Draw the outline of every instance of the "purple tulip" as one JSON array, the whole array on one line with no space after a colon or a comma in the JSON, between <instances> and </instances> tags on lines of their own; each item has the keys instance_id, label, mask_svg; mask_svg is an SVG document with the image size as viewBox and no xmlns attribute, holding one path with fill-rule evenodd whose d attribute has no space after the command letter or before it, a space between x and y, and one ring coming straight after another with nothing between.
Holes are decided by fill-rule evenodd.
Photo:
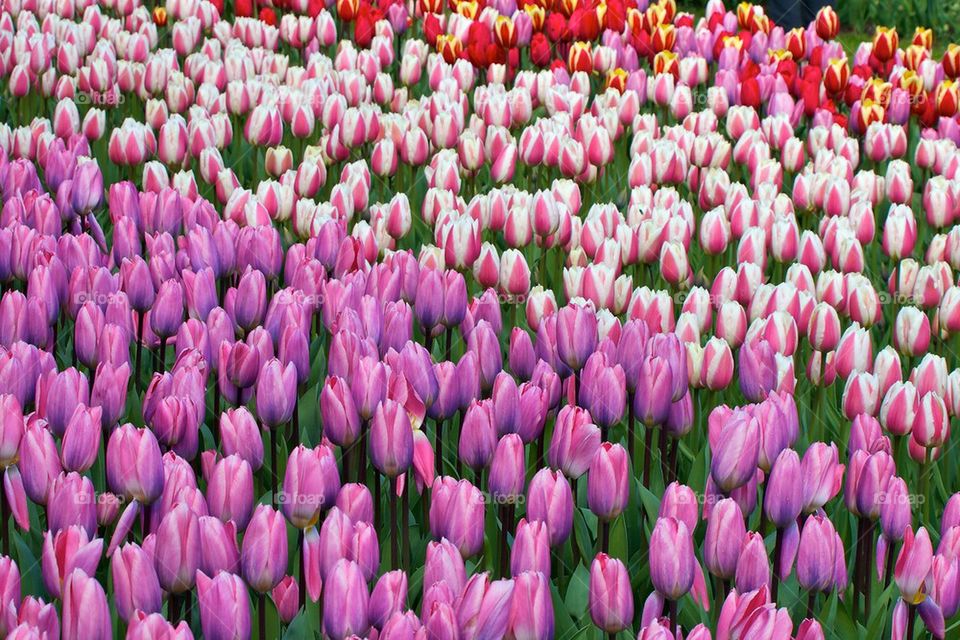
<instances>
[{"instance_id":1,"label":"purple tulip","mask_svg":"<svg viewBox=\"0 0 960 640\"><path fill-rule=\"evenodd\" d=\"M333 568L324 587L323 627L325 633L335 640L344 640L351 636L364 636L370 625L368 614L369 595L364 577L358 564L347 560L340 560Z\"/></svg>"},{"instance_id":2,"label":"purple tulip","mask_svg":"<svg viewBox=\"0 0 960 640\"><path fill-rule=\"evenodd\" d=\"M777 368L774 351L768 342L762 339L755 342L745 342L741 347L739 354L739 378L741 391L750 402L758 402L764 399L770 391L776 389L777 383Z\"/></svg>"},{"instance_id":3,"label":"purple tulip","mask_svg":"<svg viewBox=\"0 0 960 640\"><path fill-rule=\"evenodd\" d=\"M711 437L712 458L711 463L711 477L722 491L729 492L747 483L755 475L760 449L760 431L758 421L744 411L734 411L723 424L715 440Z\"/></svg>"},{"instance_id":4,"label":"purple tulip","mask_svg":"<svg viewBox=\"0 0 960 640\"><path fill-rule=\"evenodd\" d=\"M184 503L180 503L171 509L161 520L156 533L156 547L154 553L154 564L159 581L164 590L176 594L193 589L201 558L199 522L197 515Z\"/></svg>"},{"instance_id":5,"label":"purple tulip","mask_svg":"<svg viewBox=\"0 0 960 640\"><path fill-rule=\"evenodd\" d=\"M118 613L123 620L130 621L136 611L147 613L157 613L161 611L162 603L162 593L152 560L143 549L134 543L130 543L119 548L111 558L111 572L114 596Z\"/></svg>"},{"instance_id":6,"label":"purple tulip","mask_svg":"<svg viewBox=\"0 0 960 640\"><path fill-rule=\"evenodd\" d=\"M48 592L55 597L61 598L64 581L75 569L81 569L89 575L94 574L101 557L104 542L98 538L90 539L83 527L71 526L54 534L45 531L41 561L43 582Z\"/></svg>"},{"instance_id":7,"label":"purple tulip","mask_svg":"<svg viewBox=\"0 0 960 640\"><path fill-rule=\"evenodd\" d=\"M603 442L597 451L588 472L588 504L591 511L601 520L607 522L614 520L626 507L629 498L630 464L627 452L621 445Z\"/></svg>"},{"instance_id":8,"label":"purple tulip","mask_svg":"<svg viewBox=\"0 0 960 640\"><path fill-rule=\"evenodd\" d=\"M691 533L683 522L671 517L658 519L651 534L649 559L651 580L655 589L666 599L676 601L693 587L696 561L693 551L693 543Z\"/></svg>"},{"instance_id":9,"label":"purple tulip","mask_svg":"<svg viewBox=\"0 0 960 640\"><path fill-rule=\"evenodd\" d=\"M247 589L240 576L227 572L221 572L212 579L202 572L198 571L196 577L199 607L203 637L212 640L231 640L237 638L249 638L251 631L251 614Z\"/></svg>"},{"instance_id":10,"label":"purple tulip","mask_svg":"<svg viewBox=\"0 0 960 640\"><path fill-rule=\"evenodd\" d=\"M274 358L263 364L256 383L256 398L257 414L264 425L270 428L275 428L288 422L292 418L295 407L297 390L297 376L295 366L291 363L284 366L279 359Z\"/></svg>"},{"instance_id":11,"label":"purple tulip","mask_svg":"<svg viewBox=\"0 0 960 640\"><path fill-rule=\"evenodd\" d=\"M255 472L262 467L264 455L263 442L259 428L253 415L244 407L229 409L221 414L219 422L219 432L222 452L224 456L237 455L248 462L251 468Z\"/></svg>"},{"instance_id":12,"label":"purple tulip","mask_svg":"<svg viewBox=\"0 0 960 640\"><path fill-rule=\"evenodd\" d=\"M508 636L516 638L525 638L531 640L547 640L553 637L555 622L549 581L542 573L526 572L514 578L514 587L508 622Z\"/></svg>"},{"instance_id":13,"label":"purple tulip","mask_svg":"<svg viewBox=\"0 0 960 640\"><path fill-rule=\"evenodd\" d=\"M254 494L252 470L248 462L234 454L217 461L208 477L206 496L206 500L210 515L219 518L222 522L233 521L241 531L245 529L253 511Z\"/></svg>"},{"instance_id":14,"label":"purple tulip","mask_svg":"<svg viewBox=\"0 0 960 640\"><path fill-rule=\"evenodd\" d=\"M291 453L287 463L283 485L281 508L285 516L295 528L304 529L314 526L319 522L321 512L333 505L340 490L340 478L332 452L325 446L321 445L312 449L299 445Z\"/></svg>"},{"instance_id":15,"label":"purple tulip","mask_svg":"<svg viewBox=\"0 0 960 640\"><path fill-rule=\"evenodd\" d=\"M81 569L76 569L65 578L63 589L62 620L61 637L66 640L106 640L112 637L112 628L107 600L102 586L93 578L89 576Z\"/></svg>"},{"instance_id":16,"label":"purple tulip","mask_svg":"<svg viewBox=\"0 0 960 640\"><path fill-rule=\"evenodd\" d=\"M604 553L600 553L594 559L591 565L589 589L589 611L594 624L607 633L615 634L627 628L632 624L634 609L633 595L627 570L623 562Z\"/></svg>"},{"instance_id":17,"label":"purple tulip","mask_svg":"<svg viewBox=\"0 0 960 640\"><path fill-rule=\"evenodd\" d=\"M85 529L89 537L96 533L96 501L93 485L90 479L73 472L60 474L51 484L47 504L48 528L50 532L56 533L72 525L78 525Z\"/></svg>"},{"instance_id":18,"label":"purple tulip","mask_svg":"<svg viewBox=\"0 0 960 640\"><path fill-rule=\"evenodd\" d=\"M379 579L374 587L369 600L368 615L371 626L381 630L388 620L396 613L402 613L406 606L408 583L406 572L397 570L384 573Z\"/></svg>"},{"instance_id":19,"label":"purple tulip","mask_svg":"<svg viewBox=\"0 0 960 640\"><path fill-rule=\"evenodd\" d=\"M261 593L269 592L280 582L286 571L288 546L285 521L280 513L267 505L258 505L244 534L241 550L241 565L244 578L253 589Z\"/></svg>"},{"instance_id":20,"label":"purple tulip","mask_svg":"<svg viewBox=\"0 0 960 640\"><path fill-rule=\"evenodd\" d=\"M507 434L500 439L493 456L488 483L489 490L498 501L511 502L523 493L525 482L525 453L523 441L517 434Z\"/></svg>"},{"instance_id":21,"label":"purple tulip","mask_svg":"<svg viewBox=\"0 0 960 640\"><path fill-rule=\"evenodd\" d=\"M216 517L208 516L200 516L198 520L200 536L200 571L208 575L215 575L221 571L240 574L240 553L236 538L237 529L234 521L223 522Z\"/></svg>"},{"instance_id":22,"label":"purple tulip","mask_svg":"<svg viewBox=\"0 0 960 640\"><path fill-rule=\"evenodd\" d=\"M803 490L800 458L793 449L784 449L779 455L773 465L764 494L764 510L771 523L778 529L783 529L795 523L802 510L803 502Z\"/></svg>"},{"instance_id":23,"label":"purple tulip","mask_svg":"<svg viewBox=\"0 0 960 640\"><path fill-rule=\"evenodd\" d=\"M561 361L574 371L579 371L596 348L598 341L597 316L591 308L574 304L570 304L560 309L556 315L557 353Z\"/></svg>"},{"instance_id":24,"label":"purple tulip","mask_svg":"<svg viewBox=\"0 0 960 640\"><path fill-rule=\"evenodd\" d=\"M521 519L517 526L511 551L511 572L515 576L527 571L542 572L545 576L550 576L550 542L548 529L546 523L541 521Z\"/></svg>"}]
</instances>

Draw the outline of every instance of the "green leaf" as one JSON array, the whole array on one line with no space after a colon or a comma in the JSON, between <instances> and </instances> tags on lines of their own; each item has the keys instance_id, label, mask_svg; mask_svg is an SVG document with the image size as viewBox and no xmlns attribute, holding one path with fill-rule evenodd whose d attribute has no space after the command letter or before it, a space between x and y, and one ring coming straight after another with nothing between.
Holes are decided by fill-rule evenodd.
<instances>
[{"instance_id":1,"label":"green leaf","mask_svg":"<svg viewBox=\"0 0 960 640\"><path fill-rule=\"evenodd\" d=\"M577 548L582 558L592 558L593 554L593 535L588 526L582 509L574 509L574 535Z\"/></svg>"},{"instance_id":2,"label":"green leaf","mask_svg":"<svg viewBox=\"0 0 960 640\"><path fill-rule=\"evenodd\" d=\"M586 613L587 609L589 593L589 569L581 562L574 572L569 583L564 600L565 607L569 614L578 618L582 617Z\"/></svg>"},{"instance_id":3,"label":"green leaf","mask_svg":"<svg viewBox=\"0 0 960 640\"><path fill-rule=\"evenodd\" d=\"M611 525L609 548L609 555L619 559L626 563L629 558L629 546L627 534L627 529L624 517L618 517Z\"/></svg>"}]
</instances>

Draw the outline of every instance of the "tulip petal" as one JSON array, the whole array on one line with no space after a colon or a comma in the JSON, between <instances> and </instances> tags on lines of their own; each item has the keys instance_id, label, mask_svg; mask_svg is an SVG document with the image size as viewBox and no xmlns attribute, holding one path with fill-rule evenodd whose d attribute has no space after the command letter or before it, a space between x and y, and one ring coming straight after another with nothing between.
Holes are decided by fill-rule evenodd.
<instances>
[{"instance_id":1,"label":"tulip petal","mask_svg":"<svg viewBox=\"0 0 960 640\"><path fill-rule=\"evenodd\" d=\"M108 547L106 556L111 557L116 548L124 541L131 530L139 511L140 503L134 499L125 509L118 521Z\"/></svg>"},{"instance_id":2,"label":"tulip petal","mask_svg":"<svg viewBox=\"0 0 960 640\"><path fill-rule=\"evenodd\" d=\"M14 519L19 527L25 531L30 531L30 524L27 506L27 499L24 488L22 477L17 466L9 466L4 473L4 490L7 501L10 506Z\"/></svg>"},{"instance_id":3,"label":"tulip petal","mask_svg":"<svg viewBox=\"0 0 960 640\"><path fill-rule=\"evenodd\" d=\"M663 614L664 601L663 597L655 591L649 595L644 604L641 620L641 626L646 627L652 622L658 619Z\"/></svg>"},{"instance_id":4,"label":"tulip petal","mask_svg":"<svg viewBox=\"0 0 960 640\"><path fill-rule=\"evenodd\" d=\"M323 585L320 573L320 557L321 553L320 540L320 536L316 527L312 527L304 531L304 538L302 556L303 566L307 569L306 578L306 586L307 594L312 602L317 602L321 594Z\"/></svg>"},{"instance_id":5,"label":"tulip petal","mask_svg":"<svg viewBox=\"0 0 960 640\"><path fill-rule=\"evenodd\" d=\"M945 633L945 623L942 611L937 603L932 600L932 598L926 597L918 606L917 610L924 624L934 637L943 640Z\"/></svg>"},{"instance_id":6,"label":"tulip petal","mask_svg":"<svg viewBox=\"0 0 960 640\"><path fill-rule=\"evenodd\" d=\"M790 576L796 556L799 544L799 527L795 523L784 531L780 553L778 568L780 573L780 580L786 580Z\"/></svg>"},{"instance_id":7,"label":"tulip petal","mask_svg":"<svg viewBox=\"0 0 960 640\"><path fill-rule=\"evenodd\" d=\"M888 542L885 535L880 535L878 539L875 557L875 562L878 580L882 580L883 578L886 561Z\"/></svg>"},{"instance_id":8,"label":"tulip petal","mask_svg":"<svg viewBox=\"0 0 960 640\"><path fill-rule=\"evenodd\" d=\"M695 559L694 564L694 580L692 590L692 594L694 601L701 605L703 610L708 612L710 609L710 600L706 585L703 569L699 561Z\"/></svg>"}]
</instances>

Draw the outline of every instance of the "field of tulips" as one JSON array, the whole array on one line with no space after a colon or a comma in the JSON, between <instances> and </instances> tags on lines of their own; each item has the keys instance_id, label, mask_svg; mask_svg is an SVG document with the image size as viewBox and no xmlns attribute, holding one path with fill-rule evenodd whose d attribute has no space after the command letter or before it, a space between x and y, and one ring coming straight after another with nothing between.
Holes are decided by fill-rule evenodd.
<instances>
[{"instance_id":1,"label":"field of tulips","mask_svg":"<svg viewBox=\"0 0 960 640\"><path fill-rule=\"evenodd\" d=\"M0 0L0 638L23 640L322 638L330 640L904 640L960 637L960 467L950 426L960 411L960 52L920 27L908 41L891 28L845 52L835 10L823 8L806 28L784 31L757 5L710 0L697 18L667 0L171 0Z\"/></svg>"}]
</instances>

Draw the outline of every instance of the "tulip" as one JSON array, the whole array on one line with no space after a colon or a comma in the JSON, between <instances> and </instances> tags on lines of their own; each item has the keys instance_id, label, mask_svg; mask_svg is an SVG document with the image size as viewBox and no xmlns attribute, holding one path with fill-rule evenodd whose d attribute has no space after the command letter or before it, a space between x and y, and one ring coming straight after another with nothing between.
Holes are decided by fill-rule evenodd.
<instances>
[{"instance_id":1,"label":"tulip","mask_svg":"<svg viewBox=\"0 0 960 640\"><path fill-rule=\"evenodd\" d=\"M625 450L619 445L605 442L598 449L591 464L588 474L588 504L590 509L602 522L609 522L616 518L626 507L629 496L630 463Z\"/></svg>"},{"instance_id":2,"label":"tulip","mask_svg":"<svg viewBox=\"0 0 960 640\"><path fill-rule=\"evenodd\" d=\"M528 518L534 520L540 520L547 523L551 546L557 546L566 541L572 531L573 521L573 497L570 483L563 474L547 469L541 469L532 478L528 486L526 505Z\"/></svg>"},{"instance_id":3,"label":"tulip","mask_svg":"<svg viewBox=\"0 0 960 640\"><path fill-rule=\"evenodd\" d=\"M245 529L253 509L253 474L248 462L235 455L220 459L214 466L208 477L206 500L210 514L224 522L233 521L241 531Z\"/></svg>"},{"instance_id":4,"label":"tulip","mask_svg":"<svg viewBox=\"0 0 960 640\"><path fill-rule=\"evenodd\" d=\"M222 452L224 456L236 455L248 462L251 468L255 473L263 464L263 443L258 425L252 414L245 407L230 409L220 415L219 426L219 433L221 441Z\"/></svg>"},{"instance_id":5,"label":"tulip","mask_svg":"<svg viewBox=\"0 0 960 640\"><path fill-rule=\"evenodd\" d=\"M512 602L510 607L507 636L534 640L546 640L554 635L554 617L548 579L541 573L525 572L515 578Z\"/></svg>"},{"instance_id":6,"label":"tulip","mask_svg":"<svg viewBox=\"0 0 960 640\"><path fill-rule=\"evenodd\" d=\"M61 637L70 640L93 639L108 639L112 637L112 628L107 598L101 585L79 568L69 574L64 581L63 594Z\"/></svg>"},{"instance_id":7,"label":"tulip","mask_svg":"<svg viewBox=\"0 0 960 640\"><path fill-rule=\"evenodd\" d=\"M156 439L149 429L137 429L128 423L115 430L108 441L106 456L107 479L110 486L116 493L134 499L146 505L150 504L162 494L164 480L160 449Z\"/></svg>"},{"instance_id":8,"label":"tulip","mask_svg":"<svg viewBox=\"0 0 960 640\"><path fill-rule=\"evenodd\" d=\"M894 570L894 577L902 599L908 603L915 603L922 598L921 589L929 574L932 564L932 546L926 528L920 527L915 534L912 528L908 527L905 533L902 546Z\"/></svg>"},{"instance_id":9,"label":"tulip","mask_svg":"<svg viewBox=\"0 0 960 640\"><path fill-rule=\"evenodd\" d=\"M481 550L483 543L483 535L484 501L482 493L466 480L456 481L448 477L438 478L434 483L429 515L430 530L435 537L445 538L455 546L465 558L471 557Z\"/></svg>"},{"instance_id":10,"label":"tulip","mask_svg":"<svg viewBox=\"0 0 960 640\"><path fill-rule=\"evenodd\" d=\"M89 574L94 574L102 553L103 543L101 539L89 539L83 528L73 525L52 535L48 530L44 537L42 564L44 584L48 591L57 598L61 597L64 581L75 569L80 569Z\"/></svg>"},{"instance_id":11,"label":"tulip","mask_svg":"<svg viewBox=\"0 0 960 640\"><path fill-rule=\"evenodd\" d=\"M489 465L494 456L494 452L497 445L497 431L494 422L494 410L492 402L479 402L473 401L464 414L463 425L461 429L458 451L460 459L469 467L475 470L480 470ZM493 391L496 393L496 382Z\"/></svg>"},{"instance_id":12,"label":"tulip","mask_svg":"<svg viewBox=\"0 0 960 640\"><path fill-rule=\"evenodd\" d=\"M292 418L296 403L297 380L295 366L291 363L287 363L285 367L278 359L274 358L263 364L256 382L257 414L264 425L270 428L275 428L287 422Z\"/></svg>"},{"instance_id":13,"label":"tulip","mask_svg":"<svg viewBox=\"0 0 960 640\"><path fill-rule=\"evenodd\" d=\"M340 560L334 567L324 589L324 608L323 612L324 632L336 640L343 640L353 635L363 636L370 626L368 615L369 596L366 583L358 565L348 560Z\"/></svg>"},{"instance_id":14,"label":"tulip","mask_svg":"<svg viewBox=\"0 0 960 640\"><path fill-rule=\"evenodd\" d=\"M747 399L754 402L758 402L764 398L768 392L774 389L776 385L776 367L773 361L774 352L767 342L762 340L753 344L746 342L740 350L739 361L740 383L741 390Z\"/></svg>"},{"instance_id":15,"label":"tulip","mask_svg":"<svg viewBox=\"0 0 960 640\"><path fill-rule=\"evenodd\" d=\"M651 534L650 545L650 575L655 589L666 599L676 601L692 588L694 580L695 561L691 534L683 522L671 517L658 519Z\"/></svg>"},{"instance_id":16,"label":"tulip","mask_svg":"<svg viewBox=\"0 0 960 640\"><path fill-rule=\"evenodd\" d=\"M842 543L829 518L814 513L806 519L800 537L797 560L797 574L799 583L802 587L811 591L827 591L834 587L841 588L846 584L846 567Z\"/></svg>"},{"instance_id":17,"label":"tulip","mask_svg":"<svg viewBox=\"0 0 960 640\"><path fill-rule=\"evenodd\" d=\"M586 362L588 357L596 348L598 339L596 315L589 308L575 305L569 305L559 310L557 317L557 348L560 359L570 368L577 372Z\"/></svg>"},{"instance_id":18,"label":"tulip","mask_svg":"<svg viewBox=\"0 0 960 640\"><path fill-rule=\"evenodd\" d=\"M285 523L281 514L267 505L259 505L255 510L243 538L241 550L241 565L244 579L256 592L265 593L271 590L278 584L285 574L287 562L287 539Z\"/></svg>"},{"instance_id":19,"label":"tulip","mask_svg":"<svg viewBox=\"0 0 960 640\"><path fill-rule=\"evenodd\" d=\"M370 596L369 603L369 619L372 626L378 629L382 630L389 619L396 613L402 613L406 603L408 582L406 573L398 570L384 573L377 582Z\"/></svg>"},{"instance_id":20,"label":"tulip","mask_svg":"<svg viewBox=\"0 0 960 640\"><path fill-rule=\"evenodd\" d=\"M349 388L343 379L335 376L329 376L326 381L320 393L320 407L325 436L334 444L343 447L348 447L354 443L360 434L360 418L353 401Z\"/></svg>"},{"instance_id":21,"label":"tulip","mask_svg":"<svg viewBox=\"0 0 960 640\"><path fill-rule=\"evenodd\" d=\"M282 624L288 625L297 616L299 604L299 588L297 583L292 576L285 576L283 580L275 587L271 593L271 599L273 600Z\"/></svg>"},{"instance_id":22,"label":"tulip","mask_svg":"<svg viewBox=\"0 0 960 640\"><path fill-rule=\"evenodd\" d=\"M760 445L760 430L758 421L744 412L735 411L722 427L715 442L711 466L711 477L721 490L728 492L747 483L755 473L759 459Z\"/></svg>"},{"instance_id":23,"label":"tulip","mask_svg":"<svg viewBox=\"0 0 960 640\"><path fill-rule=\"evenodd\" d=\"M735 501L729 498L725 498L716 503L712 508L708 517L706 536L704 544L704 555L705 565L711 573L724 580L729 580L734 577L742 544L746 531L743 514Z\"/></svg>"},{"instance_id":24,"label":"tulip","mask_svg":"<svg viewBox=\"0 0 960 640\"><path fill-rule=\"evenodd\" d=\"M49 531L55 533L72 525L78 525L85 529L89 537L95 534L96 528L96 502L93 485L89 478L79 475L75 472L60 474L51 484L47 504L47 523Z\"/></svg>"},{"instance_id":25,"label":"tulip","mask_svg":"<svg viewBox=\"0 0 960 640\"><path fill-rule=\"evenodd\" d=\"M609 366L604 355L599 352L589 357L584 368L579 400L581 405L589 411L595 422L602 429L608 429L617 423L622 418L626 400L626 384L624 371L619 365Z\"/></svg>"},{"instance_id":26,"label":"tulip","mask_svg":"<svg viewBox=\"0 0 960 640\"><path fill-rule=\"evenodd\" d=\"M236 539L236 525L231 521L224 523L217 518L209 516L200 516L199 520L201 557L200 564L200 570L209 575L215 575L221 570L239 574L240 566L240 554Z\"/></svg>"},{"instance_id":27,"label":"tulip","mask_svg":"<svg viewBox=\"0 0 960 640\"><path fill-rule=\"evenodd\" d=\"M377 470L391 478L394 478L408 469L413 460L413 434L408 415L398 403L388 399L378 406L371 422L369 439L370 455L371 461Z\"/></svg>"},{"instance_id":28,"label":"tulip","mask_svg":"<svg viewBox=\"0 0 960 640\"><path fill-rule=\"evenodd\" d=\"M618 633L632 624L634 607L631 586L625 565L619 560L601 553L592 561L590 574L589 609L594 624L607 633Z\"/></svg>"},{"instance_id":29,"label":"tulip","mask_svg":"<svg viewBox=\"0 0 960 640\"><path fill-rule=\"evenodd\" d=\"M251 615L247 591L242 579L238 575L227 572L222 572L211 578L202 572L198 572L196 578L201 625L203 636L215 640L227 640L231 638L250 638L251 628Z\"/></svg>"},{"instance_id":30,"label":"tulip","mask_svg":"<svg viewBox=\"0 0 960 640\"><path fill-rule=\"evenodd\" d=\"M151 559L143 549L134 543L129 543L118 549L111 558L111 575L118 613L123 620L130 622L136 612L147 614L160 612L162 605L162 594L159 582Z\"/></svg>"},{"instance_id":31,"label":"tulip","mask_svg":"<svg viewBox=\"0 0 960 640\"><path fill-rule=\"evenodd\" d=\"M590 414L580 407L568 405L559 410L548 451L548 460L551 466L560 470L568 477L574 479L578 478L587 471L600 444L601 438L600 429L591 422Z\"/></svg>"},{"instance_id":32,"label":"tulip","mask_svg":"<svg viewBox=\"0 0 960 640\"><path fill-rule=\"evenodd\" d=\"M161 520L156 532L156 547L154 553L154 565L161 587L174 594L179 594L192 588L195 582L201 558L199 521L196 514L183 502L172 508Z\"/></svg>"}]
</instances>

